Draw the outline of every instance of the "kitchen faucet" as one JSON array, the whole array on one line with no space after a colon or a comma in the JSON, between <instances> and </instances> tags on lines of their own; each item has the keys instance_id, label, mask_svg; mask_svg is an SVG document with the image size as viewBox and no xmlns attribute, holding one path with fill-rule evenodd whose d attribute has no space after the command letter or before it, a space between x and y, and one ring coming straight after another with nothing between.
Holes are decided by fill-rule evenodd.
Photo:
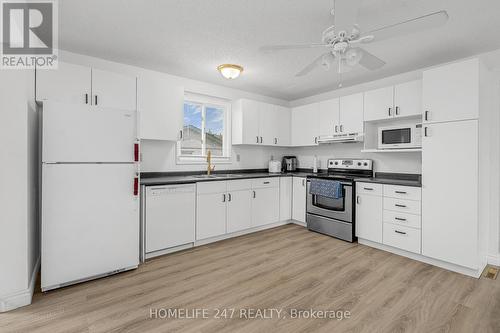
<instances>
[{"instance_id":1,"label":"kitchen faucet","mask_svg":"<svg viewBox=\"0 0 500 333\"><path fill-rule=\"evenodd\" d=\"M210 176L212 171L215 169L215 165L212 165L211 162L211 152L209 149L207 152L207 175Z\"/></svg>"}]
</instances>

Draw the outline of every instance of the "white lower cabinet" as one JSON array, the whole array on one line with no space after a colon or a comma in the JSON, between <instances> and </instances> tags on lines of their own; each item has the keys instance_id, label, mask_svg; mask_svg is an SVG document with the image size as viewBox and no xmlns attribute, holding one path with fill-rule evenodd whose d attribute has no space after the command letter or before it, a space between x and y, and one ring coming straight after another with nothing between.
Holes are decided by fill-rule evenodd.
<instances>
[{"instance_id":1,"label":"white lower cabinet","mask_svg":"<svg viewBox=\"0 0 500 333\"><path fill-rule=\"evenodd\" d=\"M203 240L256 227L274 223L280 221L280 177L263 178L236 180L201 182L197 184L196 231L196 240Z\"/></svg>"},{"instance_id":2,"label":"white lower cabinet","mask_svg":"<svg viewBox=\"0 0 500 333\"><path fill-rule=\"evenodd\" d=\"M292 217L292 201L293 185L293 181L292 177L280 177L280 205L279 203L280 211L280 221L290 220Z\"/></svg>"},{"instance_id":3,"label":"white lower cabinet","mask_svg":"<svg viewBox=\"0 0 500 333\"><path fill-rule=\"evenodd\" d=\"M214 182L212 183L202 183L198 184L197 204L196 215L196 239L199 240L222 235L226 233L226 195L225 190L222 192L218 191L222 184L215 184L218 183L223 183L225 189L226 182ZM206 191L209 193L200 193L200 186L204 187L203 188L202 192ZM212 193L209 191L213 189Z\"/></svg>"},{"instance_id":4,"label":"white lower cabinet","mask_svg":"<svg viewBox=\"0 0 500 333\"><path fill-rule=\"evenodd\" d=\"M251 205L252 191L249 189L246 190L232 191L228 193L227 201L227 233L235 232L247 229L252 226L252 207Z\"/></svg>"},{"instance_id":5,"label":"white lower cabinet","mask_svg":"<svg viewBox=\"0 0 500 333\"><path fill-rule=\"evenodd\" d=\"M355 223L356 235L357 237L375 242L382 243L383 215L383 197L374 191L374 194L358 194L356 198L356 219ZM372 184L356 183L357 190L356 188L357 193L363 193L363 187L370 188L379 187L379 184Z\"/></svg>"},{"instance_id":6,"label":"white lower cabinet","mask_svg":"<svg viewBox=\"0 0 500 333\"><path fill-rule=\"evenodd\" d=\"M293 177L293 184L292 189L293 187L292 204L292 219L301 222L305 223L306 221L306 177Z\"/></svg>"},{"instance_id":7,"label":"white lower cabinet","mask_svg":"<svg viewBox=\"0 0 500 333\"><path fill-rule=\"evenodd\" d=\"M356 236L359 238L386 245L406 251L421 254L421 189L417 187L387 185L368 183L356 183L357 196L356 201Z\"/></svg>"},{"instance_id":8,"label":"white lower cabinet","mask_svg":"<svg viewBox=\"0 0 500 333\"><path fill-rule=\"evenodd\" d=\"M383 243L386 245L402 249L410 252L417 253L421 253L421 234L420 229L417 229L389 223L384 223L383 232Z\"/></svg>"}]
</instances>

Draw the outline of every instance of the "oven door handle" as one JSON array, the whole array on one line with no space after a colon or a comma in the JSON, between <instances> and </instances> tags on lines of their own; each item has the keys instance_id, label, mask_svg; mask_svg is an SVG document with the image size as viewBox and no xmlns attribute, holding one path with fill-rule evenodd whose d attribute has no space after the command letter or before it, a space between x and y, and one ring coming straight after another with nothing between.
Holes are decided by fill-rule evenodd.
<instances>
[{"instance_id":1,"label":"oven door handle","mask_svg":"<svg viewBox=\"0 0 500 333\"><path fill-rule=\"evenodd\" d=\"M340 182L341 185L347 186L351 186L354 184L345 182ZM308 184L310 181L310 179L307 179Z\"/></svg>"}]
</instances>

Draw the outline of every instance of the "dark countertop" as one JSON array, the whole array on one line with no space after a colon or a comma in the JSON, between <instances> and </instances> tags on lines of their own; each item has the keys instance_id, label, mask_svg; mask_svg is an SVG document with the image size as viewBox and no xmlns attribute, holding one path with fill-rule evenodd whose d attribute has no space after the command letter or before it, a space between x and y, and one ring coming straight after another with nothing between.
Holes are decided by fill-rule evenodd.
<instances>
[{"instance_id":1,"label":"dark countertop","mask_svg":"<svg viewBox=\"0 0 500 333\"><path fill-rule=\"evenodd\" d=\"M294 172L284 173L270 173L265 169L246 169L244 170L235 170L219 171L215 172L211 178L202 178L205 173L199 172L177 172L155 173L145 173L141 174L141 185L149 186L160 185L187 184L200 182L232 180L257 178L278 177L288 177L292 176L299 177L311 177L319 175L326 172L326 170L321 170L316 174L308 169L300 169ZM369 178L357 178L353 181L409 186L421 187L420 175L411 174L376 173L375 177Z\"/></svg>"},{"instance_id":2,"label":"dark countertop","mask_svg":"<svg viewBox=\"0 0 500 333\"><path fill-rule=\"evenodd\" d=\"M200 177L206 173L194 172L183 172L161 173L143 173L141 176L141 185L149 186L158 185L181 184L185 184L201 182L245 179L275 177L288 177L292 176L301 177L306 177L314 174L313 173L299 170L295 172L285 173L271 173L267 172L267 169L258 169L254 170L229 170L225 172L220 171L213 173L211 178L206 178Z\"/></svg>"},{"instance_id":3,"label":"dark countertop","mask_svg":"<svg viewBox=\"0 0 500 333\"><path fill-rule=\"evenodd\" d=\"M421 187L421 174L411 174L389 173L376 173L375 177L369 178L359 178L353 179L357 182L361 182L376 183L394 185L408 186L417 187Z\"/></svg>"}]
</instances>

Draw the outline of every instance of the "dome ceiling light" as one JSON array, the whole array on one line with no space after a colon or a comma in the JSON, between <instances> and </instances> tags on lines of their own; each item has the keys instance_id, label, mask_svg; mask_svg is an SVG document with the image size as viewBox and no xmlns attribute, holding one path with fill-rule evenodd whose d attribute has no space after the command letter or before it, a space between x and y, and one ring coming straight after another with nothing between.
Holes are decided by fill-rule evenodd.
<instances>
[{"instance_id":1,"label":"dome ceiling light","mask_svg":"<svg viewBox=\"0 0 500 333\"><path fill-rule=\"evenodd\" d=\"M232 64L222 64L217 67L217 69L225 79L234 79L238 78L243 71L243 67L238 65Z\"/></svg>"}]
</instances>

